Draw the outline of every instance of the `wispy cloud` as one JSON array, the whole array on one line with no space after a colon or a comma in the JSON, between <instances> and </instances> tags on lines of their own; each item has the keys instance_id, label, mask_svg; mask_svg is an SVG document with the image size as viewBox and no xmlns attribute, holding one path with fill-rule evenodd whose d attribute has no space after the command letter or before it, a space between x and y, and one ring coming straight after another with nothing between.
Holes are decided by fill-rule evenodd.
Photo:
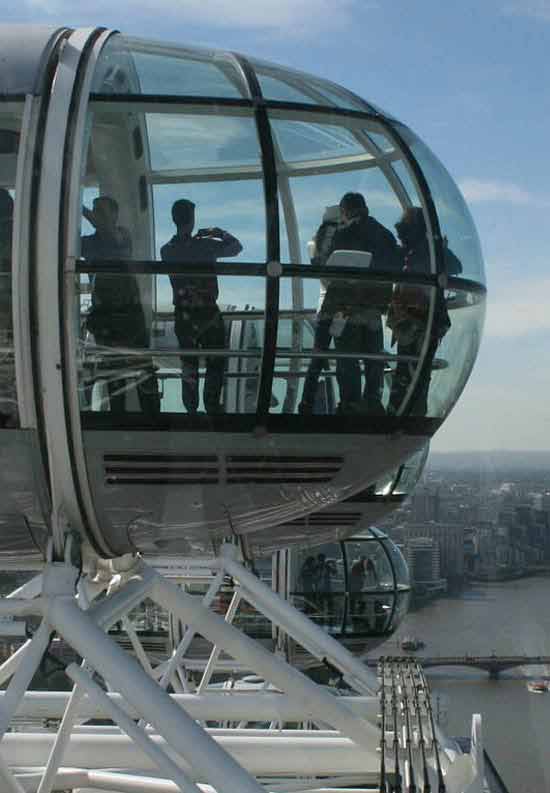
<instances>
[{"instance_id":1,"label":"wispy cloud","mask_svg":"<svg viewBox=\"0 0 550 793\"><path fill-rule=\"evenodd\" d=\"M460 188L467 201L471 203L480 203L493 202L529 206L540 208L550 208L550 197L536 194L514 183L497 180L464 179L460 183Z\"/></svg>"},{"instance_id":2,"label":"wispy cloud","mask_svg":"<svg viewBox=\"0 0 550 793\"><path fill-rule=\"evenodd\" d=\"M378 3L367 0L264 0L254 3L239 3L234 0L175 0L135 0L131 3L119 3L118 11L123 14L125 4L129 13L164 15L187 25L207 25L219 28L279 32L290 35L308 38L322 30L346 29L351 25L356 11L377 7ZM23 6L54 16L61 13L74 14L74 0L23 0ZM112 11L112 3L108 0L98 0L94 5L94 14L99 19L103 13Z\"/></svg>"},{"instance_id":3,"label":"wispy cloud","mask_svg":"<svg viewBox=\"0 0 550 793\"><path fill-rule=\"evenodd\" d=\"M548 309L548 295L550 291L550 277L538 279L508 281L501 286L497 284L490 289L485 330L486 336L506 339L522 337L532 334L550 332L550 313Z\"/></svg>"},{"instance_id":4,"label":"wispy cloud","mask_svg":"<svg viewBox=\"0 0 550 793\"><path fill-rule=\"evenodd\" d=\"M503 6L502 10L505 15L522 16L529 17L550 23L550 0L509 0Z\"/></svg>"}]
</instances>

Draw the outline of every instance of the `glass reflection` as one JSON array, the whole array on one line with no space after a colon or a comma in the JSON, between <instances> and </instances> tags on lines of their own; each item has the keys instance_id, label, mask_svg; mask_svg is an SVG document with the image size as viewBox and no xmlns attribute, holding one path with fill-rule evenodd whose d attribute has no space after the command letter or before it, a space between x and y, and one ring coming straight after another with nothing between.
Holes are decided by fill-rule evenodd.
<instances>
[{"instance_id":1,"label":"glass reflection","mask_svg":"<svg viewBox=\"0 0 550 793\"><path fill-rule=\"evenodd\" d=\"M323 545L314 550L292 551L291 558L292 603L328 632L335 635L379 636L388 634L396 629L405 613L408 605L407 595L410 588L407 565L399 551L388 537L375 529L363 535L342 542Z\"/></svg>"},{"instance_id":2,"label":"glass reflection","mask_svg":"<svg viewBox=\"0 0 550 793\"><path fill-rule=\"evenodd\" d=\"M126 392L135 387L141 412L150 418L157 416L160 411L160 398L152 358L142 355L137 359L124 353L124 348L136 348L145 351L150 345L149 329L146 322L140 290L136 277L128 273L108 274L99 272L90 277L91 295L91 305L85 320L86 331L92 334L98 348L107 348L114 354L106 356L110 372L106 379L110 412L121 414L126 411ZM81 244L82 257L90 261L113 260L127 261L131 258L132 244L130 234L125 227L118 224L119 210L117 200L104 194L94 199L93 208L83 207L83 215L94 229L93 233L82 237ZM84 404L91 404L93 393L93 382L88 382L83 391Z\"/></svg>"},{"instance_id":3,"label":"glass reflection","mask_svg":"<svg viewBox=\"0 0 550 793\"><path fill-rule=\"evenodd\" d=\"M20 114L6 108L0 114L0 160L1 164L0 211L0 429L12 429L18 427L19 423L15 374L15 360L13 326L12 285L12 250L14 207L14 191L21 122Z\"/></svg>"},{"instance_id":4,"label":"glass reflection","mask_svg":"<svg viewBox=\"0 0 550 793\"><path fill-rule=\"evenodd\" d=\"M135 93L140 94L186 96L207 96L217 98L240 98L248 95L246 86L230 57L221 52L198 48L183 47L179 45L136 39L118 34L112 36L102 50L92 87L92 93L115 94Z\"/></svg>"},{"instance_id":5,"label":"glass reflection","mask_svg":"<svg viewBox=\"0 0 550 793\"><path fill-rule=\"evenodd\" d=\"M295 588L291 595L291 601L295 607L307 614L315 623L321 625L330 633L341 633L345 603L345 574L343 563L341 546L337 542L318 547L313 554L309 551L297 552L292 562L296 578Z\"/></svg>"},{"instance_id":6,"label":"glass reflection","mask_svg":"<svg viewBox=\"0 0 550 793\"><path fill-rule=\"evenodd\" d=\"M261 157L253 111L245 107L141 106L92 100L82 191L86 207L80 232L81 254L92 265L90 281L80 283L81 338L91 357L83 367L82 404L86 411L139 412L153 420L159 413L250 413L255 412L264 332L265 283L252 263L266 263L266 224ZM313 123L306 112L279 109L269 111L275 140L283 237L290 265L310 262L318 277L283 276L280 281L279 326L270 412L287 414L379 417L409 415L443 417L458 397L476 355L482 312L481 299L440 289L425 282L436 270L416 181L398 147L376 121L317 112ZM193 207L191 229L173 236L174 206ZM446 272L457 276L463 265L452 238L445 243ZM117 214L109 235L99 240L98 222L110 200ZM242 279L235 280L235 262L242 264ZM164 272L156 275L152 264L161 260ZM148 262L149 275L140 274L140 261ZM173 53L154 51L153 56L172 58ZM319 269L330 269L331 277L319 277ZM227 260L227 272L217 265Z\"/></svg>"},{"instance_id":7,"label":"glass reflection","mask_svg":"<svg viewBox=\"0 0 550 793\"><path fill-rule=\"evenodd\" d=\"M304 415L332 415L378 416L390 413L390 396L397 366L400 360L405 361L413 374L420 359L418 353L400 355L391 349L392 333L387 323L388 304L391 299L394 282L389 280L355 279L337 281L338 288L333 290L333 304L324 299L325 310L318 312L318 295L327 287L318 279L308 278L303 280L304 309L294 313L285 305L293 298L287 289L282 289L282 306L278 337L274 392L279 403L274 412L298 412ZM296 335L292 333L292 315L301 317L302 331L296 344ZM286 398L290 384L299 381L298 394L293 403ZM327 337L319 339L322 331Z\"/></svg>"},{"instance_id":8,"label":"glass reflection","mask_svg":"<svg viewBox=\"0 0 550 793\"><path fill-rule=\"evenodd\" d=\"M432 197L435 204L445 245L457 256L462 265L462 275L483 284L485 283L484 267L479 238L472 218L466 203L456 184L442 164L423 142L408 128L401 124L396 123L395 128L410 147L427 180Z\"/></svg>"},{"instance_id":9,"label":"glass reflection","mask_svg":"<svg viewBox=\"0 0 550 793\"><path fill-rule=\"evenodd\" d=\"M228 302L238 291L245 298L247 290L233 286L227 293L221 283L217 304L209 310L215 320L212 325L221 338L212 339L201 334L189 339L177 334L178 312L175 308L153 312L151 331L145 339L139 306L129 305L106 315L104 325L96 325L94 306L89 296L90 281L94 280L96 293L99 289L109 295L120 293L130 297L135 288L142 295L150 283L150 276L125 273L100 272L97 264L92 275L81 275L83 290L77 300L80 310L79 368L81 409L87 413L132 413L148 420L155 417L144 398L143 391L148 389L158 401L159 413L188 415L196 412L253 413L256 409L256 397L263 342L264 318L263 308ZM202 330L202 313L191 311L188 322L194 322ZM193 275L194 284L204 281L204 290L208 289L208 276ZM219 411L212 410L212 392L216 389ZM192 381L182 379L191 371ZM236 279L227 277L225 282Z\"/></svg>"},{"instance_id":10,"label":"glass reflection","mask_svg":"<svg viewBox=\"0 0 550 793\"><path fill-rule=\"evenodd\" d=\"M275 101L298 102L312 104L336 106L340 108L363 111L368 111L372 109L368 103L337 85L329 81L298 71L257 59L249 59L256 72L263 96L267 100Z\"/></svg>"}]
</instances>

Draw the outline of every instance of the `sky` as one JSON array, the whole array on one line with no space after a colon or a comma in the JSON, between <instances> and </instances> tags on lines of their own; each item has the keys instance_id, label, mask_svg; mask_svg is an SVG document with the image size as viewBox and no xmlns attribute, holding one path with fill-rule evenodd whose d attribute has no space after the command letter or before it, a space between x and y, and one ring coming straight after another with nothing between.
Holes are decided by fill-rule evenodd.
<instances>
[{"instance_id":1,"label":"sky","mask_svg":"<svg viewBox=\"0 0 550 793\"><path fill-rule=\"evenodd\" d=\"M431 447L438 451L509 449L516 450L550 450L550 156L550 0L463 0L458 5L434 0L258 0L238 3L234 0L97 0L93 3L76 0L20 0L0 10L0 21L77 26L106 26L136 36L239 51L327 77L355 91L409 125L441 159L462 190L478 228L484 254L489 293L488 309L483 341L475 369L457 405L434 439Z\"/></svg>"}]
</instances>

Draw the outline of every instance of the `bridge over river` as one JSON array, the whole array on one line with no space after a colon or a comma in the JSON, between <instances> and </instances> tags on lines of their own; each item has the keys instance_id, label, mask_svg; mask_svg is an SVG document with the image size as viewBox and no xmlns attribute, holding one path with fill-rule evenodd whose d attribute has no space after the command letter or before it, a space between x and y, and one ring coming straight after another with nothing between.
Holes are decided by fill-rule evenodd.
<instances>
[{"instance_id":1,"label":"bridge over river","mask_svg":"<svg viewBox=\"0 0 550 793\"><path fill-rule=\"evenodd\" d=\"M425 657L415 655L411 657L424 668L451 666L463 666L477 668L488 672L491 679L498 679L500 672L521 666L538 665L550 665L550 656L502 656L494 654L489 656L475 656L471 655L459 656L437 656ZM410 660L411 656L380 656L382 657L365 659L366 664L371 667L377 667L382 659L396 663L402 660Z\"/></svg>"}]
</instances>

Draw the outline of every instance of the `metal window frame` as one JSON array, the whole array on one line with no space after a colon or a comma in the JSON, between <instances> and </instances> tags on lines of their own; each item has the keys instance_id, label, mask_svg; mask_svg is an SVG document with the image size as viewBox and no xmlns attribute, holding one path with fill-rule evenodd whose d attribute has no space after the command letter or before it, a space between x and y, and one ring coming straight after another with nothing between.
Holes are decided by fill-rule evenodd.
<instances>
[{"instance_id":1,"label":"metal window frame","mask_svg":"<svg viewBox=\"0 0 550 793\"><path fill-rule=\"evenodd\" d=\"M87 28L73 32L60 52L51 92L45 124L39 185L37 189L35 247L34 265L32 298L36 308L37 331L35 381L40 392L37 402L43 408L40 418L47 447L52 504L51 524L56 555L62 554L64 527L69 525L76 529L85 528L87 536L101 555L113 555L89 530L81 489L87 487L87 479L81 476L75 460L75 427L70 415L71 396L70 387L71 374L68 369L76 365L70 358L65 341L66 327L66 305L64 239L66 232L65 202L67 155L71 131L71 122L78 102L87 63L96 42L104 32L101 28Z\"/></svg>"}]
</instances>

